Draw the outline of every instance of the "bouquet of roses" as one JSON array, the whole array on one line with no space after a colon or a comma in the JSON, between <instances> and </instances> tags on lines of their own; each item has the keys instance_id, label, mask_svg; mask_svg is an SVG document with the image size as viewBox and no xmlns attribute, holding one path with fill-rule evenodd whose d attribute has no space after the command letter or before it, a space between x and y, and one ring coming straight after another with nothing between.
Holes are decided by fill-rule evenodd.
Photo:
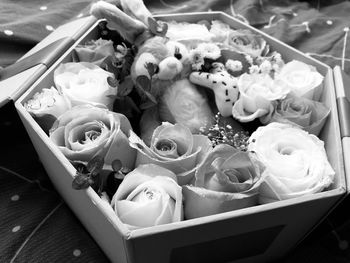
<instances>
[{"instance_id":1,"label":"bouquet of roses","mask_svg":"<svg viewBox=\"0 0 350 263\"><path fill-rule=\"evenodd\" d=\"M328 161L323 142L318 137L331 110L318 101L323 87L323 77L313 66L297 60L286 62L278 52L272 50L263 38L250 30L236 30L219 20L192 23L164 22L152 20L143 5L138 6L140 13L145 14L141 22L125 16L131 9L121 10L110 4L99 2L92 7L92 14L98 17L106 16L108 23L100 22L100 38L77 46L72 55L72 62L60 64L54 72L54 85L34 95L25 105L53 142L77 169L71 185L76 189L91 187L104 199L116 215L131 229L180 221L321 192L333 183L334 172ZM126 32L122 29L126 22L131 31Z\"/></svg>"}]
</instances>

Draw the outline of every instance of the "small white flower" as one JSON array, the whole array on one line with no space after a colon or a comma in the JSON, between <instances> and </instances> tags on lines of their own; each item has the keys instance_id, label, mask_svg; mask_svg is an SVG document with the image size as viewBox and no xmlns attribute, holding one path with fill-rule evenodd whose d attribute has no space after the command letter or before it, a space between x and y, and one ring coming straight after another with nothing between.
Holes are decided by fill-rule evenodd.
<instances>
[{"instance_id":1,"label":"small white flower","mask_svg":"<svg viewBox=\"0 0 350 263\"><path fill-rule=\"evenodd\" d=\"M267 74L271 71L272 67L271 63L267 60L266 60L261 63L259 69L260 67L260 72L264 74Z\"/></svg>"},{"instance_id":2,"label":"small white flower","mask_svg":"<svg viewBox=\"0 0 350 263\"><path fill-rule=\"evenodd\" d=\"M277 74L280 70L280 68L278 64L274 64L273 63L272 68Z\"/></svg>"},{"instance_id":3,"label":"small white flower","mask_svg":"<svg viewBox=\"0 0 350 263\"><path fill-rule=\"evenodd\" d=\"M253 60L252 56L248 55L245 56L246 61L250 64L253 64Z\"/></svg>"},{"instance_id":4,"label":"small white flower","mask_svg":"<svg viewBox=\"0 0 350 263\"><path fill-rule=\"evenodd\" d=\"M259 66L255 65L251 65L253 66L249 67L249 73L252 74L258 74L260 69L259 70Z\"/></svg>"},{"instance_id":5,"label":"small white flower","mask_svg":"<svg viewBox=\"0 0 350 263\"><path fill-rule=\"evenodd\" d=\"M207 58L215 60L221 56L220 48L215 44L211 43L200 43L197 47L196 49L200 52L203 58Z\"/></svg>"},{"instance_id":6,"label":"small white flower","mask_svg":"<svg viewBox=\"0 0 350 263\"><path fill-rule=\"evenodd\" d=\"M71 108L71 104L67 97L59 93L53 86L49 89L45 88L40 92L35 93L31 99L26 102L24 106L25 106L26 110L36 117L41 117L48 114L53 116L57 118L66 111Z\"/></svg>"},{"instance_id":7,"label":"small white flower","mask_svg":"<svg viewBox=\"0 0 350 263\"><path fill-rule=\"evenodd\" d=\"M204 58L199 50L195 49L194 49L192 50L191 50L189 55L192 67L192 70L197 71L201 70L202 66L203 64L204 66Z\"/></svg>"},{"instance_id":8,"label":"small white flower","mask_svg":"<svg viewBox=\"0 0 350 263\"><path fill-rule=\"evenodd\" d=\"M284 63L285 64L280 53L275 52L272 57L274 62L276 62L273 64L277 64L280 68L283 67Z\"/></svg>"},{"instance_id":9,"label":"small white flower","mask_svg":"<svg viewBox=\"0 0 350 263\"><path fill-rule=\"evenodd\" d=\"M238 60L236 60L228 59L225 65L228 70L234 72L241 71L243 68L242 62Z\"/></svg>"}]
</instances>

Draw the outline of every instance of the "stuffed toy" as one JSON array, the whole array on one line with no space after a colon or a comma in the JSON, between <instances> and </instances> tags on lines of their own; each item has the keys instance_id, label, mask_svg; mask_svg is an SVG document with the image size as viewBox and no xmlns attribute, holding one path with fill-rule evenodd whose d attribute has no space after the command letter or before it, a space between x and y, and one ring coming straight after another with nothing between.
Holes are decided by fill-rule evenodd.
<instances>
[{"instance_id":1,"label":"stuffed toy","mask_svg":"<svg viewBox=\"0 0 350 263\"><path fill-rule=\"evenodd\" d=\"M93 4L91 8L91 14L98 18L103 18L107 20L107 27L117 31L123 38L136 47L137 51L134 61L131 67L131 78L135 84L143 84L146 88L147 84L144 83L145 77L150 81L150 92L157 100L161 95L165 88L180 79L188 77L190 70L190 64L188 58L188 50L183 44L170 40L163 35L166 33L166 24L161 24L154 19L149 11L141 0L122 0L117 2L118 6L102 1Z\"/></svg>"},{"instance_id":2,"label":"stuffed toy","mask_svg":"<svg viewBox=\"0 0 350 263\"><path fill-rule=\"evenodd\" d=\"M113 4L102 1L93 4L91 8L91 14L99 19L106 19L108 28L112 30L116 30L124 39L135 46L136 52L130 71L131 78L135 86L142 89L147 98L152 101L151 106L158 107L158 104L166 105L170 104L162 102L165 93L168 101L176 101L171 95L181 98L181 93L183 89L187 101L193 100L195 107L188 105L194 113L192 118L204 118L197 120L189 120L176 115L178 108L185 105L172 105L172 109L165 109L167 120L161 117L165 114L160 114L161 118L160 121L169 121L169 116L175 122L181 123L189 127L192 132L197 132L204 125L209 125L213 116L210 108L204 93L197 90L197 87L188 80L189 75L192 69L189 57L189 52L186 46L179 42L170 40L166 36L167 24L163 22L159 22L155 20L150 12L145 6L142 0L120 0ZM167 92L170 88L173 92ZM161 111L164 112L164 106ZM193 123L197 123L194 127Z\"/></svg>"},{"instance_id":3,"label":"stuffed toy","mask_svg":"<svg viewBox=\"0 0 350 263\"><path fill-rule=\"evenodd\" d=\"M190 81L193 83L213 90L215 97L215 101L219 111L222 116L225 117L232 116L232 108L233 104L237 101L239 94L237 83L237 78L234 77L228 72L223 64L218 62L212 64L212 69L208 72L192 72L190 75Z\"/></svg>"}]
</instances>

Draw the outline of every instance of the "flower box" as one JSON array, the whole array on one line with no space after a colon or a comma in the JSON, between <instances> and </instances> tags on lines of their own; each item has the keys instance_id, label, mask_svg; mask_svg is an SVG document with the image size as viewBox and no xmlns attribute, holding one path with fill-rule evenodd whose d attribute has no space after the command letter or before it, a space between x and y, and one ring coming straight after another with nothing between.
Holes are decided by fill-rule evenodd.
<instances>
[{"instance_id":1,"label":"flower box","mask_svg":"<svg viewBox=\"0 0 350 263\"><path fill-rule=\"evenodd\" d=\"M259 262L264 262L279 258L285 255L295 247L336 205L345 195L347 188L345 174L339 122L332 69L279 41L221 12L204 12L156 16L157 19L193 22L218 19L228 24L235 29L249 29L261 35L273 49L282 54L286 62L296 59L314 66L324 77L324 89L320 100L331 109L330 115L319 137L324 141L328 159L335 172L334 182L327 190L314 194L213 215L167 224L142 229L130 230L116 217L106 211L105 204L92 188L79 191L72 189L72 181L76 171L74 167L50 139L23 106L35 93L53 85L53 72L62 63L72 61L72 51L80 43L84 43L88 40L97 38L98 21L87 30L82 30L80 38L61 56L50 67L15 103L18 112L41 160L50 178L61 195L112 262L127 262L131 263L150 262Z\"/></svg>"}]
</instances>

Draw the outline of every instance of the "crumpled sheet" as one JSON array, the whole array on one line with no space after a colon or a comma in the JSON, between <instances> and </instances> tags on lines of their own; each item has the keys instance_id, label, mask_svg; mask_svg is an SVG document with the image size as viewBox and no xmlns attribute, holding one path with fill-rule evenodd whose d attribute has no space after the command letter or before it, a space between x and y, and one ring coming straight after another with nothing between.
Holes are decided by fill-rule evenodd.
<instances>
[{"instance_id":1,"label":"crumpled sheet","mask_svg":"<svg viewBox=\"0 0 350 263\"><path fill-rule=\"evenodd\" d=\"M0 110L0 129L2 141L1 146L0 173L0 262L108 262L107 258L52 186L12 105L8 104ZM348 34L350 7L350 1L292 1L234 0L228 1L212 0L146 0L145 4L155 14L200 11L222 11L246 22L323 62L332 67L338 65L350 74L350 40ZM87 15L91 1L87 0L28 0L24 1L2 0L0 4L0 66L4 67L14 62L58 26L76 18ZM287 258L285 262L350 262L350 250L344 246L342 250L339 241L350 237L350 229L346 213L338 212L337 216L332 216L334 225L330 226L326 221Z\"/></svg>"}]
</instances>

